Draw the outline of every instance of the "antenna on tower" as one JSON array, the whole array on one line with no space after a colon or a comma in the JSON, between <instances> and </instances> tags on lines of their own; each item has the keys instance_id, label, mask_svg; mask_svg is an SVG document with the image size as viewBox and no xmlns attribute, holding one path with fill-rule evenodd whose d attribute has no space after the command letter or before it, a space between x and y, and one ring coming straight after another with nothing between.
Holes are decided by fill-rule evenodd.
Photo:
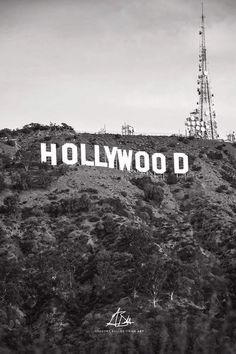
<instances>
[{"instance_id":1,"label":"antenna on tower","mask_svg":"<svg viewBox=\"0 0 236 354\"><path fill-rule=\"evenodd\" d=\"M197 90L199 98L197 103L198 107L195 111L193 111L187 119L185 124L186 128L186 134L189 136L195 136L200 138L213 139L218 139L217 129L216 118L215 112L213 108L214 105L213 100L214 95L211 93L208 70L207 64L205 26L204 4L202 0L201 5L202 9L200 31L199 29L200 41L199 64L199 68L197 84Z\"/></svg>"}]
</instances>

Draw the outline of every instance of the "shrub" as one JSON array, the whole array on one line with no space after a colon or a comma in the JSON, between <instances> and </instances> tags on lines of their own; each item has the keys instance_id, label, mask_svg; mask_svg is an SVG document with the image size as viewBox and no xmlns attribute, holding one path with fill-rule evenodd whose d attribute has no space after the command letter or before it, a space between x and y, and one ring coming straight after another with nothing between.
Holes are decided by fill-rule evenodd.
<instances>
[{"instance_id":1,"label":"shrub","mask_svg":"<svg viewBox=\"0 0 236 354\"><path fill-rule=\"evenodd\" d=\"M176 143L172 142L167 145L170 147L175 147L176 145Z\"/></svg>"},{"instance_id":2,"label":"shrub","mask_svg":"<svg viewBox=\"0 0 236 354\"><path fill-rule=\"evenodd\" d=\"M17 194L11 194L13 195L9 195L4 198L3 203L6 209L6 212L9 213L15 213L17 210L19 206L19 195Z\"/></svg>"},{"instance_id":3,"label":"shrub","mask_svg":"<svg viewBox=\"0 0 236 354\"><path fill-rule=\"evenodd\" d=\"M87 211L89 210L91 205L91 201L89 196L87 193L83 193L80 198L72 198L70 201L70 202L72 206L72 211L76 212L77 211Z\"/></svg>"},{"instance_id":4,"label":"shrub","mask_svg":"<svg viewBox=\"0 0 236 354\"><path fill-rule=\"evenodd\" d=\"M145 203L141 201L141 204L139 199L136 204L135 210L137 215L142 219L145 221L152 221L154 218L153 212L151 207L147 205L142 205Z\"/></svg>"},{"instance_id":5,"label":"shrub","mask_svg":"<svg viewBox=\"0 0 236 354\"><path fill-rule=\"evenodd\" d=\"M158 183L153 182L149 176L143 176L145 177L137 178L133 178L131 181L131 183L135 184L136 186L144 191L144 194L145 198L147 201L152 200L158 203L159 205L162 201L164 196L164 192L162 188L161 187L162 183L158 182Z\"/></svg>"},{"instance_id":6,"label":"shrub","mask_svg":"<svg viewBox=\"0 0 236 354\"><path fill-rule=\"evenodd\" d=\"M144 190L145 199L148 201L148 200L152 200L158 203L158 204L162 204L161 203L164 197L164 192L162 188L161 187L154 184L151 184L149 183L145 185Z\"/></svg>"},{"instance_id":7,"label":"shrub","mask_svg":"<svg viewBox=\"0 0 236 354\"><path fill-rule=\"evenodd\" d=\"M4 177L1 173L0 176L0 192L4 190L6 186L5 182Z\"/></svg>"},{"instance_id":8,"label":"shrub","mask_svg":"<svg viewBox=\"0 0 236 354\"><path fill-rule=\"evenodd\" d=\"M225 148L225 144L223 144L216 146L217 151L218 150L222 150L223 148L224 146Z\"/></svg>"},{"instance_id":9,"label":"shrub","mask_svg":"<svg viewBox=\"0 0 236 354\"><path fill-rule=\"evenodd\" d=\"M19 191L26 190L30 189L32 186L32 177L30 172L27 172L23 170L20 170L20 171L13 174L11 176L12 189L15 189Z\"/></svg>"},{"instance_id":10,"label":"shrub","mask_svg":"<svg viewBox=\"0 0 236 354\"><path fill-rule=\"evenodd\" d=\"M128 213L126 210L125 206L121 201L119 198L105 198L107 199L100 200L99 203L101 205L105 205L107 204L110 208L110 210L117 214L117 215L122 216L128 217ZM109 211L109 208L108 209Z\"/></svg>"},{"instance_id":11,"label":"shrub","mask_svg":"<svg viewBox=\"0 0 236 354\"><path fill-rule=\"evenodd\" d=\"M229 188L225 185L221 185L219 186L214 190L219 193L226 192L228 189Z\"/></svg>"},{"instance_id":12,"label":"shrub","mask_svg":"<svg viewBox=\"0 0 236 354\"><path fill-rule=\"evenodd\" d=\"M44 211L48 213L50 216L57 217L64 214L68 213L72 213L73 214L79 212L88 212L91 206L91 201L89 195L85 193L79 198L76 196L71 197L66 199L61 199L60 201L56 202L52 202L44 207Z\"/></svg>"},{"instance_id":13,"label":"shrub","mask_svg":"<svg viewBox=\"0 0 236 354\"><path fill-rule=\"evenodd\" d=\"M161 152L161 153L166 152L168 151L166 147L163 147L158 150Z\"/></svg>"},{"instance_id":14,"label":"shrub","mask_svg":"<svg viewBox=\"0 0 236 354\"><path fill-rule=\"evenodd\" d=\"M52 181L52 175L48 172L44 170L41 171L41 172L32 178L32 188L35 188L44 189L48 187Z\"/></svg>"},{"instance_id":15,"label":"shrub","mask_svg":"<svg viewBox=\"0 0 236 354\"><path fill-rule=\"evenodd\" d=\"M81 189L80 192L84 192L94 194L98 194L98 190L93 188L89 188L85 189Z\"/></svg>"},{"instance_id":16,"label":"shrub","mask_svg":"<svg viewBox=\"0 0 236 354\"><path fill-rule=\"evenodd\" d=\"M199 165L197 165L193 164L192 166L192 170L198 172L196 171L200 171L201 170L201 166Z\"/></svg>"},{"instance_id":17,"label":"shrub","mask_svg":"<svg viewBox=\"0 0 236 354\"><path fill-rule=\"evenodd\" d=\"M140 178L135 178L131 179L131 183L135 185L142 190L144 190L146 184L151 184L153 183L151 179L152 178L148 176L144 176Z\"/></svg>"},{"instance_id":18,"label":"shrub","mask_svg":"<svg viewBox=\"0 0 236 354\"><path fill-rule=\"evenodd\" d=\"M190 176L186 177L186 182L192 183L194 180L193 176Z\"/></svg>"},{"instance_id":19,"label":"shrub","mask_svg":"<svg viewBox=\"0 0 236 354\"><path fill-rule=\"evenodd\" d=\"M212 151L212 150L207 153L208 158L212 159L213 160L219 160L223 159L223 156L221 152L219 151Z\"/></svg>"},{"instance_id":20,"label":"shrub","mask_svg":"<svg viewBox=\"0 0 236 354\"><path fill-rule=\"evenodd\" d=\"M236 205L232 204L230 206L233 212L236 214Z\"/></svg>"},{"instance_id":21,"label":"shrub","mask_svg":"<svg viewBox=\"0 0 236 354\"><path fill-rule=\"evenodd\" d=\"M179 136L178 139L178 141L183 142L181 143L188 144L189 143L189 139L188 138L183 136Z\"/></svg>"},{"instance_id":22,"label":"shrub","mask_svg":"<svg viewBox=\"0 0 236 354\"><path fill-rule=\"evenodd\" d=\"M15 144L14 140L9 140L5 143L8 145L14 147L15 145Z\"/></svg>"},{"instance_id":23,"label":"shrub","mask_svg":"<svg viewBox=\"0 0 236 354\"><path fill-rule=\"evenodd\" d=\"M236 177L233 171L234 170L227 169L225 170L221 170L221 175L224 180L230 183L230 184L232 188L236 188Z\"/></svg>"},{"instance_id":24,"label":"shrub","mask_svg":"<svg viewBox=\"0 0 236 354\"><path fill-rule=\"evenodd\" d=\"M61 164L61 166L60 164L57 170L59 175L61 176L66 174L69 170L69 166L65 164Z\"/></svg>"},{"instance_id":25,"label":"shrub","mask_svg":"<svg viewBox=\"0 0 236 354\"><path fill-rule=\"evenodd\" d=\"M89 222L99 222L100 221L100 217L96 216L97 215L93 215L89 218Z\"/></svg>"},{"instance_id":26,"label":"shrub","mask_svg":"<svg viewBox=\"0 0 236 354\"><path fill-rule=\"evenodd\" d=\"M6 169L12 167L13 163L12 159L7 155L1 154L0 152L0 164L2 169Z\"/></svg>"},{"instance_id":27,"label":"shrub","mask_svg":"<svg viewBox=\"0 0 236 354\"><path fill-rule=\"evenodd\" d=\"M167 176L166 183L169 185L176 184L178 181L177 176L173 173L169 173Z\"/></svg>"}]
</instances>

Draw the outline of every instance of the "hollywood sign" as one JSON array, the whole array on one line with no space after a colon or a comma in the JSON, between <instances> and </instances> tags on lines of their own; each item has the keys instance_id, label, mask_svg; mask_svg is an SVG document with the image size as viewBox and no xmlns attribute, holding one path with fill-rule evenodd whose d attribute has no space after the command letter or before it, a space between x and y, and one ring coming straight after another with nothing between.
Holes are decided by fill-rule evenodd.
<instances>
[{"instance_id":1,"label":"hollywood sign","mask_svg":"<svg viewBox=\"0 0 236 354\"><path fill-rule=\"evenodd\" d=\"M61 156L62 162L68 165L73 165L79 163L80 165L102 167L131 171L133 168L133 160L134 162L134 169L143 173L150 171L157 174L162 174L166 172L167 164L165 155L157 152L151 155L144 151L139 151L135 152L131 150L120 149L116 147L109 148L107 145L102 147L104 154L103 162L101 159L101 147L98 145L94 145L93 154L94 158L93 161L87 159L87 153L86 144L80 144L80 150L74 143L65 143L61 148ZM173 153L173 162L174 172L177 174L183 174L187 173L189 169L188 156L183 153ZM47 143L41 143L41 162L47 162L50 158L50 164L56 166L57 164L57 149L56 144L51 143L49 149L47 149Z\"/></svg>"}]
</instances>

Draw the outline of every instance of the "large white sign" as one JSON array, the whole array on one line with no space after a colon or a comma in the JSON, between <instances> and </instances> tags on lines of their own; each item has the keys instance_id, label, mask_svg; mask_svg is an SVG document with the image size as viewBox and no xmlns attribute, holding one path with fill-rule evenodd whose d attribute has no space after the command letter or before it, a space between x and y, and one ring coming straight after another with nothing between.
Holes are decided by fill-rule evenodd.
<instances>
[{"instance_id":1,"label":"large white sign","mask_svg":"<svg viewBox=\"0 0 236 354\"><path fill-rule=\"evenodd\" d=\"M81 165L113 168L117 168L120 170L125 170L130 171L133 169L143 173L151 171L157 174L162 174L166 172L167 165L166 162L166 157L161 153L155 153L151 155L144 151L135 152L131 150L120 149L116 147L109 148L108 146L103 146L102 149L104 150L102 156L105 158L101 162L101 147L98 145L94 145L93 160L87 160L87 153L86 144L80 144L80 150L74 143L67 143L63 145L62 144L61 153L62 162L68 165L73 165L77 163ZM173 153L173 160L174 172L177 174L183 174L187 173L189 169L188 156L183 153ZM57 149L56 144L51 143L49 149L47 149L47 143L41 143L41 162L48 162L49 158L51 165L57 165Z\"/></svg>"}]
</instances>

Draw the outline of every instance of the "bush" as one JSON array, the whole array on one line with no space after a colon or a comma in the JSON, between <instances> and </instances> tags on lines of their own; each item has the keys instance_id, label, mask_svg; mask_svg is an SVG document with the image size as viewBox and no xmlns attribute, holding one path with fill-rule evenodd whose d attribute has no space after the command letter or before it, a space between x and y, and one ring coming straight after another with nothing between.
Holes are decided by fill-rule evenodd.
<instances>
[{"instance_id":1,"label":"bush","mask_svg":"<svg viewBox=\"0 0 236 354\"><path fill-rule=\"evenodd\" d=\"M6 169L12 167L13 163L12 159L7 155L1 154L0 152L0 163L2 171L4 169Z\"/></svg>"},{"instance_id":2,"label":"bush","mask_svg":"<svg viewBox=\"0 0 236 354\"><path fill-rule=\"evenodd\" d=\"M66 174L69 170L69 166L65 164L61 164L61 166L60 164L57 170L60 177L61 176L62 176Z\"/></svg>"},{"instance_id":3,"label":"bush","mask_svg":"<svg viewBox=\"0 0 236 354\"><path fill-rule=\"evenodd\" d=\"M236 188L236 177L233 170L227 169L223 170L221 170L221 175L224 180L230 183L230 184L232 188Z\"/></svg>"},{"instance_id":4,"label":"bush","mask_svg":"<svg viewBox=\"0 0 236 354\"><path fill-rule=\"evenodd\" d=\"M89 218L89 222L99 222L100 221L100 217L96 216L97 215L93 215Z\"/></svg>"},{"instance_id":5,"label":"bush","mask_svg":"<svg viewBox=\"0 0 236 354\"><path fill-rule=\"evenodd\" d=\"M187 179L184 181L191 183L195 180L194 179L193 176L189 176L185 178Z\"/></svg>"},{"instance_id":6,"label":"bush","mask_svg":"<svg viewBox=\"0 0 236 354\"><path fill-rule=\"evenodd\" d=\"M164 196L164 192L162 188L161 187L154 184L147 183L144 188L144 192L145 198L147 201L152 200L156 202L160 205L163 200Z\"/></svg>"},{"instance_id":7,"label":"bush","mask_svg":"<svg viewBox=\"0 0 236 354\"><path fill-rule=\"evenodd\" d=\"M18 190L19 191L23 190L27 190L31 188L32 184L32 179L31 174L30 172L26 172L22 170L20 170L20 171L13 174L11 176L12 189Z\"/></svg>"},{"instance_id":8,"label":"bush","mask_svg":"<svg viewBox=\"0 0 236 354\"><path fill-rule=\"evenodd\" d=\"M105 205L107 204L110 208L110 210L114 212L116 214L120 216L123 216L128 217L128 213L126 209L124 204L123 204L119 198L105 198L107 199L100 200L99 203L101 205Z\"/></svg>"},{"instance_id":9,"label":"bush","mask_svg":"<svg viewBox=\"0 0 236 354\"><path fill-rule=\"evenodd\" d=\"M8 145L14 147L15 145L15 141L13 140L9 140L5 143Z\"/></svg>"},{"instance_id":10,"label":"bush","mask_svg":"<svg viewBox=\"0 0 236 354\"><path fill-rule=\"evenodd\" d=\"M5 182L4 177L1 173L0 176L0 192L4 190L6 186Z\"/></svg>"},{"instance_id":11,"label":"bush","mask_svg":"<svg viewBox=\"0 0 236 354\"><path fill-rule=\"evenodd\" d=\"M229 188L225 185L221 185L217 187L215 191L219 193L226 192L228 189Z\"/></svg>"},{"instance_id":12,"label":"bush","mask_svg":"<svg viewBox=\"0 0 236 354\"><path fill-rule=\"evenodd\" d=\"M37 176L34 176L32 184L32 188L35 188L44 189L48 187L52 181L52 175L48 172L44 170L42 170L39 175L38 173Z\"/></svg>"},{"instance_id":13,"label":"bush","mask_svg":"<svg viewBox=\"0 0 236 354\"><path fill-rule=\"evenodd\" d=\"M151 177L147 176L143 176L145 177L138 178L134 178L131 180L131 184L132 183L144 191L144 195L146 200L148 201L151 200L156 202L159 204L161 203L164 197L164 192L162 188L161 187L161 183L156 183L151 180Z\"/></svg>"},{"instance_id":14,"label":"bush","mask_svg":"<svg viewBox=\"0 0 236 354\"><path fill-rule=\"evenodd\" d=\"M11 194L13 195L9 195L4 198L3 203L5 207L6 212L9 213L15 213L17 210L19 206L19 195L17 194Z\"/></svg>"},{"instance_id":15,"label":"bush","mask_svg":"<svg viewBox=\"0 0 236 354\"><path fill-rule=\"evenodd\" d=\"M169 150L165 147L160 148L159 150L161 153L166 152Z\"/></svg>"},{"instance_id":16,"label":"bush","mask_svg":"<svg viewBox=\"0 0 236 354\"><path fill-rule=\"evenodd\" d=\"M225 144L223 144L216 146L217 151L218 150L222 150L223 148L224 146L225 148Z\"/></svg>"},{"instance_id":17,"label":"bush","mask_svg":"<svg viewBox=\"0 0 236 354\"><path fill-rule=\"evenodd\" d=\"M193 164L192 166L192 170L198 172L196 171L200 171L201 170L201 166L199 165L195 165Z\"/></svg>"},{"instance_id":18,"label":"bush","mask_svg":"<svg viewBox=\"0 0 236 354\"><path fill-rule=\"evenodd\" d=\"M56 202L52 202L44 207L44 211L48 213L50 216L57 217L64 214L69 213L73 213L71 214L82 212L88 212L91 206L91 201L89 195L85 193L79 198L76 196L71 197L66 199L61 199L60 201Z\"/></svg>"},{"instance_id":19,"label":"bush","mask_svg":"<svg viewBox=\"0 0 236 354\"><path fill-rule=\"evenodd\" d=\"M144 202L140 201L137 201L135 209L137 215L143 220L148 222L153 220L154 218L153 212L151 207L147 205L144 205Z\"/></svg>"},{"instance_id":20,"label":"bush","mask_svg":"<svg viewBox=\"0 0 236 354\"><path fill-rule=\"evenodd\" d=\"M148 176L144 176L140 178L135 178L131 179L131 183L137 186L139 189L144 190L146 184L151 184L153 183L151 179L152 178Z\"/></svg>"},{"instance_id":21,"label":"bush","mask_svg":"<svg viewBox=\"0 0 236 354\"><path fill-rule=\"evenodd\" d=\"M92 194L98 194L98 190L93 188L89 188L85 189L81 189L80 192L84 192Z\"/></svg>"},{"instance_id":22,"label":"bush","mask_svg":"<svg viewBox=\"0 0 236 354\"><path fill-rule=\"evenodd\" d=\"M78 206L78 211L87 211L89 210L91 206L91 202L90 198L88 194L85 193L80 197L79 202L77 206Z\"/></svg>"},{"instance_id":23,"label":"bush","mask_svg":"<svg viewBox=\"0 0 236 354\"><path fill-rule=\"evenodd\" d=\"M178 138L178 142L179 141L185 144L189 144L189 139L188 138L183 136L179 136Z\"/></svg>"},{"instance_id":24,"label":"bush","mask_svg":"<svg viewBox=\"0 0 236 354\"><path fill-rule=\"evenodd\" d=\"M212 151L212 150L207 153L208 158L212 159L213 160L219 160L223 159L223 156L221 152L219 151Z\"/></svg>"},{"instance_id":25,"label":"bush","mask_svg":"<svg viewBox=\"0 0 236 354\"><path fill-rule=\"evenodd\" d=\"M167 176L166 183L169 185L176 184L178 181L177 176L173 173L169 173Z\"/></svg>"}]
</instances>

